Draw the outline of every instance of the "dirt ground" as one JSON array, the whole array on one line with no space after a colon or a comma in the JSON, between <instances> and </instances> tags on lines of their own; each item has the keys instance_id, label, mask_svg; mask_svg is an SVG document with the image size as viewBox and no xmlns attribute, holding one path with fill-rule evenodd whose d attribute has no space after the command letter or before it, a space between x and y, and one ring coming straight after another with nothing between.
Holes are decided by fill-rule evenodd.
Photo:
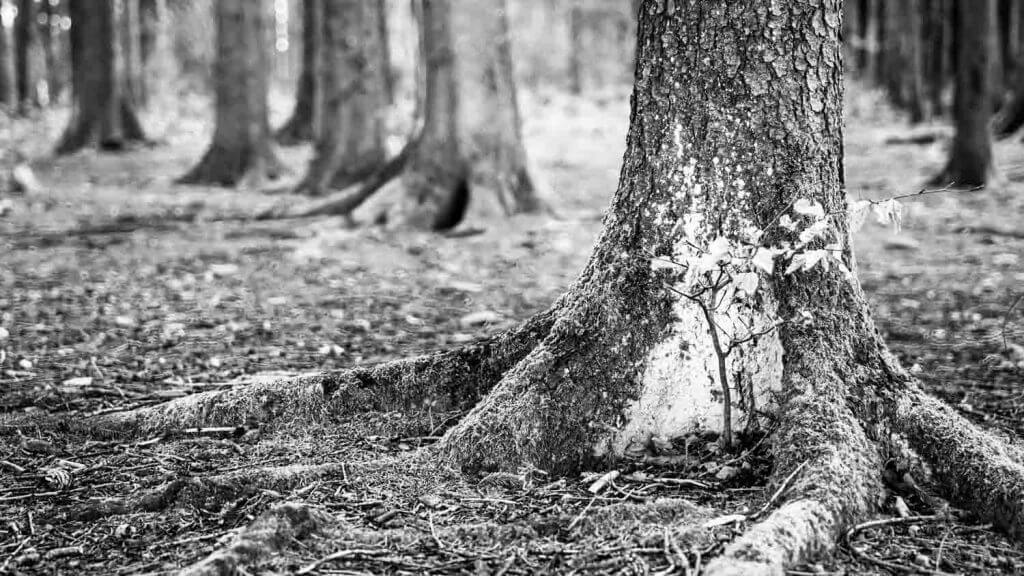
<instances>
[{"instance_id":1,"label":"dirt ground","mask_svg":"<svg viewBox=\"0 0 1024 576\"><path fill-rule=\"evenodd\" d=\"M568 479L506 474L479 479L454 477L416 459L415 449L437 439L430 429L414 437L370 434L368 422L322 423L271 429L249 421L232 430L191 432L130 442L100 441L18 425L32 411L62 412L70 418L159 402L191 393L242 385L258 373L295 374L381 361L457 344L499 332L547 306L571 282L587 257L618 176L628 115L627 92L614 91L580 100L560 94L529 94L524 100L528 149L557 217L519 217L507 222L470 223L483 232L461 237L347 226L339 219L246 222L236 218L297 199L286 194L175 186L172 181L198 159L210 134L203 101L186 100L150 119L156 145L120 154L85 153L55 160L48 154L65 118L61 111L18 122L6 133L29 156L42 187L33 194L7 197L0 237L0 574L169 574L228 544L259 515L309 514L298 502L313 503L329 513L316 534L291 534L276 553L255 561L252 571L322 574L403 573L691 573L747 525L751 513L775 502L760 483L770 469L770 451L755 437L739 457L720 454L709 438L672 439L593 493L597 474ZM937 193L905 201L903 231L870 221L856 237L859 274L890 346L930 389L974 420L1018 438L1024 431L1024 144L1015 139L997 145L1000 182L984 191ZM1024 549L954 509L946 509L904 481L893 484L884 518L897 517L904 502L912 518L862 530L833 554L792 574L1024 573ZM913 192L943 166L948 126L909 127L885 108L876 94L854 91L848 111L847 184L851 197L879 198ZM226 499L182 499L175 505L142 511L109 505L179 481L266 465L346 463L342 473L278 489L271 481ZM306 164L308 148L281 151L297 179ZM933 143L900 143L913 134Z\"/></svg>"}]
</instances>

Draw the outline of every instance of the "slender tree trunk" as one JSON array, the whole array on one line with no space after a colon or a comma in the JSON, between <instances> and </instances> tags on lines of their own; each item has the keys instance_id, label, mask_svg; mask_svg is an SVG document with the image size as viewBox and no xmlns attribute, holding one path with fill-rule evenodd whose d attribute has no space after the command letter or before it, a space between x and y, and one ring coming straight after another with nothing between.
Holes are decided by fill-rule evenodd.
<instances>
[{"instance_id":1,"label":"slender tree trunk","mask_svg":"<svg viewBox=\"0 0 1024 576\"><path fill-rule=\"evenodd\" d=\"M844 59L848 70L859 76L863 69L862 65L863 35L861 28L862 19L860 10L862 5L862 0L850 0L844 3L844 19L843 32L844 48L846 52Z\"/></svg>"},{"instance_id":2,"label":"slender tree trunk","mask_svg":"<svg viewBox=\"0 0 1024 576\"><path fill-rule=\"evenodd\" d=\"M39 68L37 62L38 38L36 22L36 12L34 0L18 0L18 15L15 21L16 71L18 99L23 111L40 106L40 102L37 85Z\"/></svg>"},{"instance_id":3,"label":"slender tree trunk","mask_svg":"<svg viewBox=\"0 0 1024 576\"><path fill-rule=\"evenodd\" d=\"M377 6L379 30L379 37L383 39L381 60L384 71L386 101L388 105L394 104L395 98L395 89L396 71L393 66L390 43L390 34L388 0L377 0Z\"/></svg>"},{"instance_id":4,"label":"slender tree trunk","mask_svg":"<svg viewBox=\"0 0 1024 576\"><path fill-rule=\"evenodd\" d=\"M110 150L122 149L131 144L145 141L145 135L136 114L126 80L121 40L121 0L70 0L69 11L72 21L71 36L73 99L73 113L56 152L63 155L91 145Z\"/></svg>"},{"instance_id":5,"label":"slender tree trunk","mask_svg":"<svg viewBox=\"0 0 1024 576\"><path fill-rule=\"evenodd\" d=\"M301 67L296 89L296 101L292 114L282 127L278 129L275 137L280 144L288 146L314 140L316 127L321 125L322 119L319 115L317 92L319 80L325 73L320 62L320 47L323 42L323 18L324 4L333 0L302 0L303 27L302 42Z\"/></svg>"},{"instance_id":6,"label":"slender tree trunk","mask_svg":"<svg viewBox=\"0 0 1024 576\"><path fill-rule=\"evenodd\" d=\"M582 64L581 60L583 53L582 43L583 35L583 8L579 0L573 0L570 5L569 12L569 54L568 67L569 89L572 94L578 95L582 93Z\"/></svg>"},{"instance_id":7,"label":"slender tree trunk","mask_svg":"<svg viewBox=\"0 0 1024 576\"><path fill-rule=\"evenodd\" d=\"M384 46L387 41L379 20L382 14L377 4L359 0L329 0L324 2L321 26L323 68L316 82L321 92L319 107L322 112L314 156L305 179L298 189L312 195L322 195L333 189L341 189L363 180L378 171L387 160L384 139L384 119L387 103L387 65L384 59Z\"/></svg>"},{"instance_id":8,"label":"slender tree trunk","mask_svg":"<svg viewBox=\"0 0 1024 576\"><path fill-rule=\"evenodd\" d=\"M881 20L880 22L881 10L880 0L866 0L865 11L865 76L871 82L876 84L880 82L879 62L881 58L880 36Z\"/></svg>"},{"instance_id":9,"label":"slender tree trunk","mask_svg":"<svg viewBox=\"0 0 1024 576\"><path fill-rule=\"evenodd\" d=\"M257 186L265 180L277 178L282 170L273 147L268 118L268 88L269 58L268 47L270 10L267 0L219 0L215 3L217 28L217 58L215 66L215 129L211 146L196 167L179 180L186 184L209 184L227 186L242 184Z\"/></svg>"},{"instance_id":10,"label":"slender tree trunk","mask_svg":"<svg viewBox=\"0 0 1024 576\"><path fill-rule=\"evenodd\" d=\"M59 10L47 0L42 3L43 11L46 23L40 27L41 35L41 42L44 55L48 98L52 102L59 101L63 88L58 67L57 48L58 39L54 36L60 32L55 22L60 18Z\"/></svg>"},{"instance_id":11,"label":"slender tree trunk","mask_svg":"<svg viewBox=\"0 0 1024 576\"><path fill-rule=\"evenodd\" d=\"M176 73L171 43L171 15L167 5L167 0L141 0L140 11L141 32L140 47L142 74L142 84L145 88L148 104L155 108L161 107L169 96Z\"/></svg>"},{"instance_id":12,"label":"slender tree trunk","mask_svg":"<svg viewBox=\"0 0 1024 576\"><path fill-rule=\"evenodd\" d=\"M0 107L6 108L9 113L14 110L18 101L14 41L11 27L4 25L3 19L0 19ZM0 0L0 13L7 13L12 7L10 0Z\"/></svg>"},{"instance_id":13,"label":"slender tree trunk","mask_svg":"<svg viewBox=\"0 0 1024 576\"><path fill-rule=\"evenodd\" d=\"M126 83L132 99L137 105L142 106L148 103L148 97L143 70L141 24L140 0L117 0L123 2L124 10L121 22L123 29L122 37Z\"/></svg>"},{"instance_id":14,"label":"slender tree trunk","mask_svg":"<svg viewBox=\"0 0 1024 576\"><path fill-rule=\"evenodd\" d=\"M954 108L955 134L946 168L932 182L938 185L950 184L965 187L982 186L987 183L994 169L989 124L992 114L991 75L992 67L989 59L995 48L991 32L994 26L992 5L995 0L957 0L959 7L958 14L959 30L957 52L956 88Z\"/></svg>"},{"instance_id":15,"label":"slender tree trunk","mask_svg":"<svg viewBox=\"0 0 1024 576\"><path fill-rule=\"evenodd\" d=\"M929 105L929 116L942 116L946 112L945 91L950 75L950 63L951 25L952 14L950 9L950 0L927 0L926 5L927 15L925 25L925 71L927 98Z\"/></svg>"}]
</instances>

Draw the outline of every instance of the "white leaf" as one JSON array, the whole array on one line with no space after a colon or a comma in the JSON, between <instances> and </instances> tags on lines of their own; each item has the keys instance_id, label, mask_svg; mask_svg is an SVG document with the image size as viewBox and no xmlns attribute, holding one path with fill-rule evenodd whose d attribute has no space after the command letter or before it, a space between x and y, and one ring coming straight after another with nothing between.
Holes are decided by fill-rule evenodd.
<instances>
[{"instance_id":1,"label":"white leaf","mask_svg":"<svg viewBox=\"0 0 1024 576\"><path fill-rule=\"evenodd\" d=\"M795 272L800 269L804 265L805 257L803 253L798 253L793 255L789 265L785 270L784 275L789 275Z\"/></svg>"},{"instance_id":2,"label":"white leaf","mask_svg":"<svg viewBox=\"0 0 1024 576\"><path fill-rule=\"evenodd\" d=\"M795 231L797 224L792 220L788 214L784 214L779 220L779 225L783 228L790 231Z\"/></svg>"},{"instance_id":3,"label":"white leaf","mask_svg":"<svg viewBox=\"0 0 1024 576\"><path fill-rule=\"evenodd\" d=\"M678 270L681 266L676 263L663 258L654 257L651 260L650 268L652 272L656 272L664 270L669 270L673 271Z\"/></svg>"},{"instance_id":4,"label":"white leaf","mask_svg":"<svg viewBox=\"0 0 1024 576\"><path fill-rule=\"evenodd\" d=\"M738 290L742 291L749 296L753 296L758 289L760 277L756 272L747 272L739 274L734 278L733 282Z\"/></svg>"},{"instance_id":5,"label":"white leaf","mask_svg":"<svg viewBox=\"0 0 1024 576\"><path fill-rule=\"evenodd\" d=\"M852 203L849 209L850 222L851 232L857 232L862 228L866 220L871 207L871 202L867 201L857 201Z\"/></svg>"},{"instance_id":6,"label":"white leaf","mask_svg":"<svg viewBox=\"0 0 1024 576\"><path fill-rule=\"evenodd\" d=\"M764 272L769 276L773 274L774 268L774 261L775 253L770 249L759 247L756 251L751 259L751 263L756 267Z\"/></svg>"},{"instance_id":7,"label":"white leaf","mask_svg":"<svg viewBox=\"0 0 1024 576\"><path fill-rule=\"evenodd\" d=\"M711 242L707 251L709 256L717 262L725 259L728 255L731 249L731 244L727 238L722 235Z\"/></svg>"},{"instance_id":8,"label":"white leaf","mask_svg":"<svg viewBox=\"0 0 1024 576\"><path fill-rule=\"evenodd\" d=\"M810 271L819 263L823 263L823 266L827 266L826 261L827 263L828 251L826 250L808 250L804 255L804 260L802 268L805 271Z\"/></svg>"},{"instance_id":9,"label":"white leaf","mask_svg":"<svg viewBox=\"0 0 1024 576\"><path fill-rule=\"evenodd\" d=\"M902 224L903 214L902 205L894 199L890 199L874 205L873 208L877 219L879 223L885 225L891 223L894 225L896 232L900 231Z\"/></svg>"},{"instance_id":10,"label":"white leaf","mask_svg":"<svg viewBox=\"0 0 1024 576\"><path fill-rule=\"evenodd\" d=\"M798 214L818 219L824 218L825 214L824 209L820 203L803 198L801 198L794 203L794 211Z\"/></svg>"},{"instance_id":11,"label":"white leaf","mask_svg":"<svg viewBox=\"0 0 1024 576\"><path fill-rule=\"evenodd\" d=\"M802 232L799 237L799 242L806 244L821 236L828 231L829 226L827 220L819 220Z\"/></svg>"}]
</instances>

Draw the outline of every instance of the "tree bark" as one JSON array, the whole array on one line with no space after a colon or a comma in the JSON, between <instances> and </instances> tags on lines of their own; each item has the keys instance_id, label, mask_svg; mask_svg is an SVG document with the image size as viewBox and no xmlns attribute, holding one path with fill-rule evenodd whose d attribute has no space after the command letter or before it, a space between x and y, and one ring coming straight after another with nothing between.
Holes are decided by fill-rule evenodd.
<instances>
[{"instance_id":1,"label":"tree bark","mask_svg":"<svg viewBox=\"0 0 1024 576\"><path fill-rule=\"evenodd\" d=\"M332 0L302 0L302 46L301 67L296 89L296 102L291 116L274 136L281 145L289 146L311 141L316 137L315 128L323 122L319 115L317 95L319 79L326 73L320 61L320 47L323 42L323 17L324 5Z\"/></svg>"},{"instance_id":2,"label":"tree bark","mask_svg":"<svg viewBox=\"0 0 1024 576\"><path fill-rule=\"evenodd\" d=\"M140 52L142 72L142 84L145 88L148 105L155 107L161 106L170 94L176 73L171 43L171 14L167 5L167 0L141 0L140 11Z\"/></svg>"},{"instance_id":3,"label":"tree bark","mask_svg":"<svg viewBox=\"0 0 1024 576\"><path fill-rule=\"evenodd\" d=\"M322 20L316 23L324 28L321 33L323 66L316 83L320 91L318 107L321 111L321 124L317 130L316 149L305 179L298 187L298 191L317 196L361 182L379 170L386 162L384 124L387 102L387 64L384 58L385 39L379 19L383 15L376 4L360 0L334 0L324 2Z\"/></svg>"},{"instance_id":4,"label":"tree bark","mask_svg":"<svg viewBox=\"0 0 1024 576\"><path fill-rule=\"evenodd\" d=\"M991 70L990 55L996 50L991 33L994 26L992 5L995 0L958 0L958 26L956 85L954 108L955 133L948 162L944 169L932 182L937 185L954 185L964 187L985 186L994 171L989 124L992 115Z\"/></svg>"},{"instance_id":5,"label":"tree bark","mask_svg":"<svg viewBox=\"0 0 1024 576\"><path fill-rule=\"evenodd\" d=\"M951 68L950 47L952 38L951 25L952 15L949 4L949 0L927 0L925 4L927 15L925 19L924 43L926 47L924 69L929 115L934 117L943 115L947 108L945 100L945 91Z\"/></svg>"},{"instance_id":6,"label":"tree bark","mask_svg":"<svg viewBox=\"0 0 1024 576\"><path fill-rule=\"evenodd\" d=\"M125 77L124 58L121 48L121 20L123 16L119 11L123 6L121 0L70 0L69 11L73 23L70 34L72 58L72 80L74 91L72 116L57 149L58 154L70 153L90 145L109 150L123 149L131 144L145 142L145 134L137 117Z\"/></svg>"},{"instance_id":7,"label":"tree bark","mask_svg":"<svg viewBox=\"0 0 1024 576\"><path fill-rule=\"evenodd\" d=\"M9 113L14 110L18 101L14 41L12 29L0 18L0 107L5 107ZM13 7L10 0L0 0L0 14L6 14Z\"/></svg>"},{"instance_id":8,"label":"tree bark","mask_svg":"<svg viewBox=\"0 0 1024 576\"><path fill-rule=\"evenodd\" d=\"M276 179L283 170L273 149L268 117L268 90L269 56L267 50L270 12L267 0L219 0L215 3L217 28L217 59L215 65L215 128L212 144L197 166L180 179L180 183L231 186L242 184L257 186L267 179Z\"/></svg>"}]
</instances>

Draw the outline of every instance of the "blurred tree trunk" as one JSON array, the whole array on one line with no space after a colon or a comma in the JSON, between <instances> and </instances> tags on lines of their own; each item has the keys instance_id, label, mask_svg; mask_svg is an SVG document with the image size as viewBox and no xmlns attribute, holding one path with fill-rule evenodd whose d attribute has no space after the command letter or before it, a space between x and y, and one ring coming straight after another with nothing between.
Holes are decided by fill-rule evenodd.
<instances>
[{"instance_id":1,"label":"blurred tree trunk","mask_svg":"<svg viewBox=\"0 0 1024 576\"><path fill-rule=\"evenodd\" d=\"M57 57L59 39L57 36L60 30L57 24L60 18L59 5L55 6L48 0L43 0L42 5L46 23L40 26L42 47L44 53L48 98L52 103L59 100L63 91L63 83Z\"/></svg>"},{"instance_id":2,"label":"blurred tree trunk","mask_svg":"<svg viewBox=\"0 0 1024 576\"><path fill-rule=\"evenodd\" d=\"M316 127L321 125L322 121L319 117L318 102L316 95L320 78L324 73L319 62L322 42L324 4L333 0L302 0L302 44L301 67L296 89L296 102L291 116L278 130L274 137L283 145L290 146L314 140L316 136Z\"/></svg>"},{"instance_id":3,"label":"blurred tree trunk","mask_svg":"<svg viewBox=\"0 0 1024 576\"><path fill-rule=\"evenodd\" d=\"M140 55L142 71L142 84L145 88L148 104L158 106L169 95L176 72L171 40L171 15L166 0L140 0Z\"/></svg>"},{"instance_id":4,"label":"blurred tree trunk","mask_svg":"<svg viewBox=\"0 0 1024 576\"><path fill-rule=\"evenodd\" d=\"M217 56L214 72L215 96L215 129L211 146L197 165L180 179L180 183L231 186L240 184L258 186L268 179L276 179L283 170L274 151L268 117L269 31L271 13L268 0L219 0L214 4L217 29Z\"/></svg>"},{"instance_id":5,"label":"blurred tree trunk","mask_svg":"<svg viewBox=\"0 0 1024 576\"><path fill-rule=\"evenodd\" d=\"M124 56L122 52L121 25L123 3L119 0L69 0L69 12L73 23L70 34L71 43L73 95L73 113L56 152L62 154L69 153L90 145L111 150L121 149L134 142L144 142L145 135L136 115L125 75Z\"/></svg>"},{"instance_id":6,"label":"blurred tree trunk","mask_svg":"<svg viewBox=\"0 0 1024 576\"><path fill-rule=\"evenodd\" d=\"M8 112L14 110L18 101L18 91L17 87L14 40L11 28L3 25L4 21L0 20L0 107L6 107ZM0 14L5 13L12 8L10 0L0 0Z\"/></svg>"},{"instance_id":7,"label":"blurred tree trunk","mask_svg":"<svg viewBox=\"0 0 1024 576\"><path fill-rule=\"evenodd\" d=\"M141 29L140 0L117 0L123 3L124 7L121 22L123 28L122 39L126 84L133 100L137 105L142 106L148 102L148 95L143 72L142 55L142 40Z\"/></svg>"},{"instance_id":8,"label":"blurred tree trunk","mask_svg":"<svg viewBox=\"0 0 1024 576\"><path fill-rule=\"evenodd\" d=\"M864 76L873 84L879 84L881 79L879 71L881 56L880 42L881 16L881 9L880 0L865 0L865 24L864 29L865 57Z\"/></svg>"},{"instance_id":9,"label":"blurred tree trunk","mask_svg":"<svg viewBox=\"0 0 1024 576\"><path fill-rule=\"evenodd\" d=\"M930 115L934 117L944 115L946 108L944 95L951 68L950 48L952 37L952 14L950 8L950 0L925 0L924 44L926 48L925 52L924 73L929 111Z\"/></svg>"},{"instance_id":10,"label":"blurred tree trunk","mask_svg":"<svg viewBox=\"0 0 1024 576\"><path fill-rule=\"evenodd\" d=\"M505 0L458 2L451 0L423 0L425 79L424 125L402 178L405 195L390 220L417 227L443 229L458 225L469 210L473 219L540 210L542 206L528 171L521 131L521 122L513 71Z\"/></svg>"},{"instance_id":11,"label":"blurred tree trunk","mask_svg":"<svg viewBox=\"0 0 1024 576\"><path fill-rule=\"evenodd\" d=\"M844 4L843 35L844 57L848 70L859 76L862 71L862 60L863 36L861 27L862 21L861 14L862 0L847 0Z\"/></svg>"},{"instance_id":12,"label":"blurred tree trunk","mask_svg":"<svg viewBox=\"0 0 1024 576\"><path fill-rule=\"evenodd\" d=\"M386 101L389 106L395 102L395 70L393 67L390 43L390 29L388 21L389 14L388 7L388 0L377 0L377 10L378 14L377 19L379 26L378 34L382 41L381 49L382 53L381 60L384 71L385 91Z\"/></svg>"},{"instance_id":13,"label":"blurred tree trunk","mask_svg":"<svg viewBox=\"0 0 1024 576\"><path fill-rule=\"evenodd\" d=\"M306 177L299 190L311 195L323 195L333 189L341 189L365 179L381 168L387 158L384 140L384 116L387 104L387 66L384 47L387 42L380 20L384 15L379 4L360 0L325 0L322 9L322 18L315 23L320 27L322 68L315 83L319 90L317 107L321 110L321 124L317 126L316 150Z\"/></svg>"},{"instance_id":14,"label":"blurred tree trunk","mask_svg":"<svg viewBox=\"0 0 1024 576\"><path fill-rule=\"evenodd\" d=\"M572 0L569 9L569 40L568 69L569 89L572 94L578 95L582 93L582 59L583 50L582 46L583 32L583 9L580 0Z\"/></svg>"},{"instance_id":15,"label":"blurred tree trunk","mask_svg":"<svg viewBox=\"0 0 1024 576\"><path fill-rule=\"evenodd\" d=\"M18 99L23 112L41 105L37 84L40 68L38 60L38 28L36 24L36 12L34 0L18 0L18 14L15 20L16 71Z\"/></svg>"},{"instance_id":16,"label":"blurred tree trunk","mask_svg":"<svg viewBox=\"0 0 1024 576\"><path fill-rule=\"evenodd\" d=\"M994 170L989 123L992 113L991 75L992 71L991 58L996 48L992 32L995 25L993 18L995 12L992 7L995 0L956 0L958 4L957 22L959 27L957 46L956 89L954 107L955 134L948 163L944 169L932 182L937 185L953 185L965 187L982 186L987 183Z\"/></svg>"},{"instance_id":17,"label":"blurred tree trunk","mask_svg":"<svg viewBox=\"0 0 1024 576\"><path fill-rule=\"evenodd\" d=\"M894 105L909 114L911 122L918 123L924 119L924 100L922 54L922 13L920 0L901 0L896 2L884 2L883 20L885 28L882 63L883 85Z\"/></svg>"}]
</instances>

